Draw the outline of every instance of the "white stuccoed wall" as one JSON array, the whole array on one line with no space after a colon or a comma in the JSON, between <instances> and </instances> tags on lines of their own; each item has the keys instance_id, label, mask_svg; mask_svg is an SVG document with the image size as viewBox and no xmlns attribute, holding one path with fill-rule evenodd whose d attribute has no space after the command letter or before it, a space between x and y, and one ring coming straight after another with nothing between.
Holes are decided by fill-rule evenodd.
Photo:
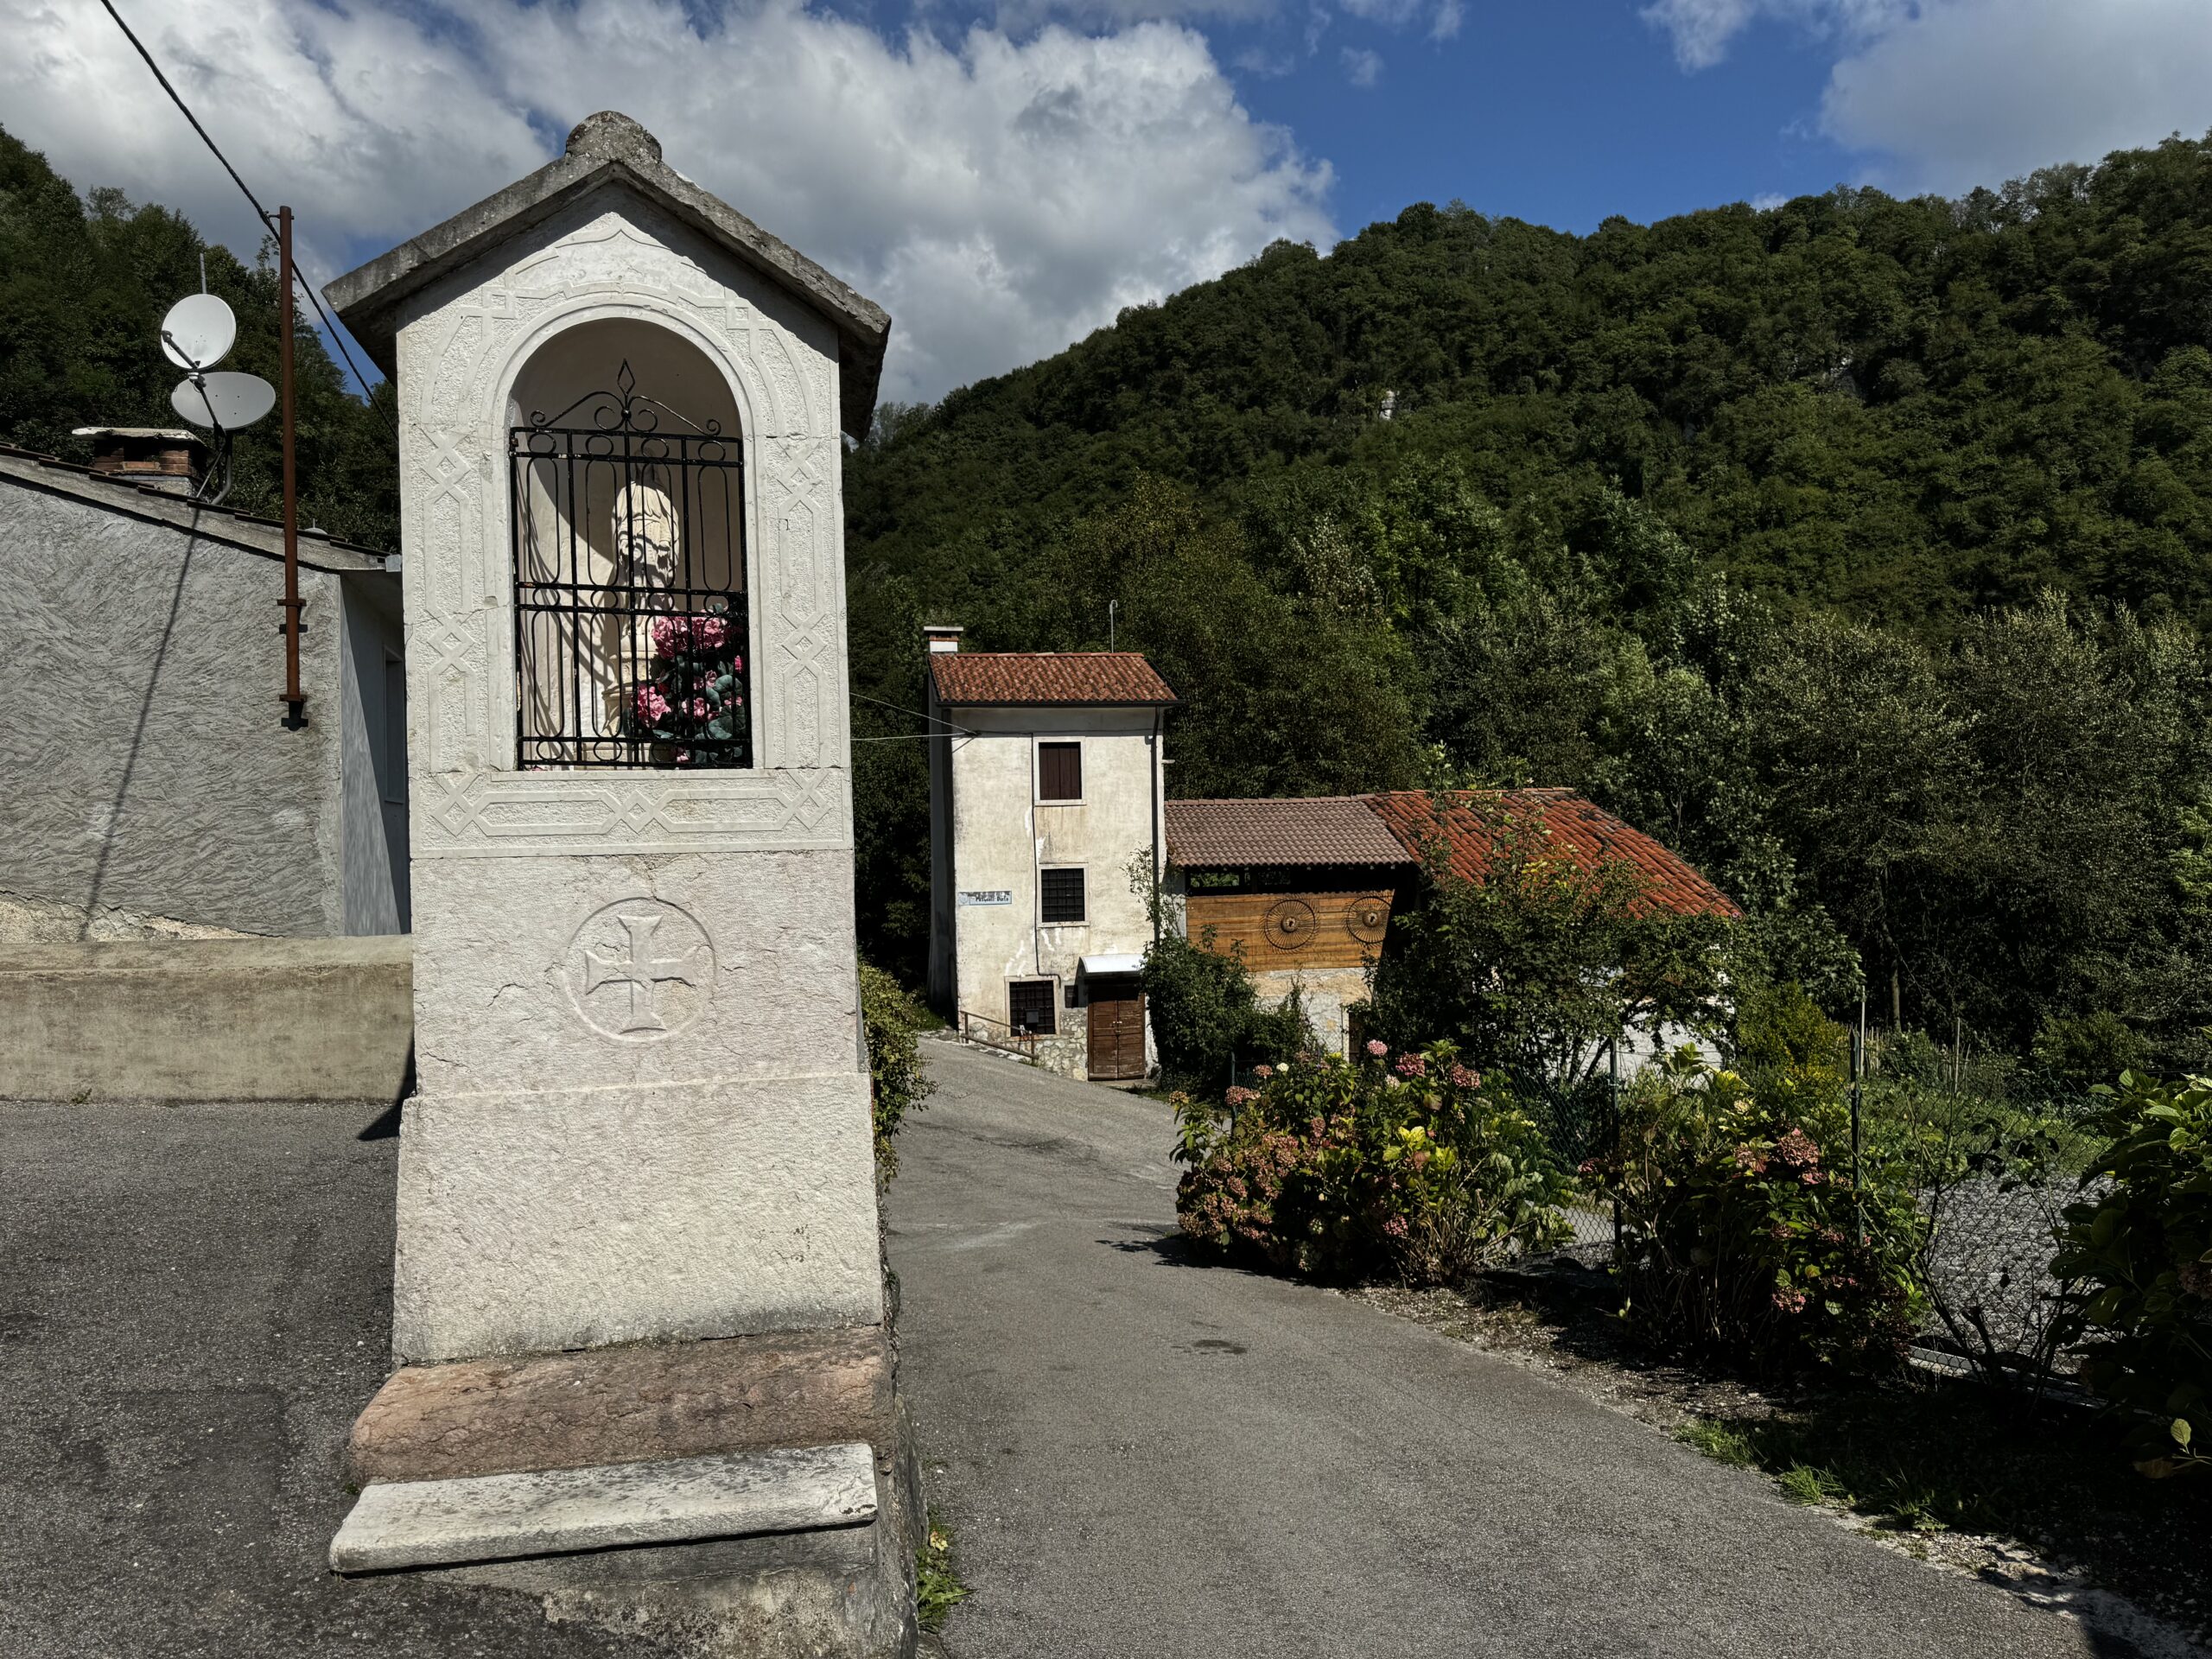
<instances>
[{"instance_id":1,"label":"white stuccoed wall","mask_svg":"<svg viewBox=\"0 0 2212 1659\"><path fill-rule=\"evenodd\" d=\"M1153 709L1070 709L961 707L946 716L971 734L950 740L952 882L959 1007L1004 1021L1007 1017L1007 981L1046 977L1071 985L1084 956L1143 952L1152 941L1152 925L1145 899L1130 886L1131 861L1151 858L1160 843L1156 817L1160 799ZM1071 739L1082 741L1084 798L1079 804L1041 802L1036 799L1036 744ZM1086 922L1046 926L1040 919L1038 870L1046 866L1082 866L1086 871ZM1007 891L1012 899L1003 907L961 904L961 892ZM1058 1019L1061 1030L1081 1035L1085 1013L1065 1007L1063 988Z\"/></svg>"},{"instance_id":2,"label":"white stuccoed wall","mask_svg":"<svg viewBox=\"0 0 2212 1659\"><path fill-rule=\"evenodd\" d=\"M878 1320L883 1314L867 1087L858 1040L842 550L837 346L830 325L691 231L625 192L599 191L408 301L395 337L400 406L419 1093L402 1130L394 1346L405 1362ZM698 348L723 374L742 423L756 770L518 772L505 439L515 384L532 355L580 323L616 318L650 321ZM665 1030L624 1031L616 988L586 989L584 955L622 949L625 917L651 918L657 954L683 957L696 980L658 987Z\"/></svg>"}]
</instances>

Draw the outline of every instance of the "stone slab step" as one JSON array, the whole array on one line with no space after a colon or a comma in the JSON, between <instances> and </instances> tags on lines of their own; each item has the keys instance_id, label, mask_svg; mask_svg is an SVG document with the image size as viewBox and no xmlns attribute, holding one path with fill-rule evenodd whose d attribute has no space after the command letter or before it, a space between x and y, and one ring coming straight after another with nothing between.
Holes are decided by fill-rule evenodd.
<instances>
[{"instance_id":1,"label":"stone slab step","mask_svg":"<svg viewBox=\"0 0 2212 1659\"><path fill-rule=\"evenodd\" d=\"M874 1457L868 1444L846 1444L434 1480L380 1482L366 1486L330 1548L331 1566L342 1573L527 1558L615 1548L853 1526L874 1520L876 1510Z\"/></svg>"}]
</instances>

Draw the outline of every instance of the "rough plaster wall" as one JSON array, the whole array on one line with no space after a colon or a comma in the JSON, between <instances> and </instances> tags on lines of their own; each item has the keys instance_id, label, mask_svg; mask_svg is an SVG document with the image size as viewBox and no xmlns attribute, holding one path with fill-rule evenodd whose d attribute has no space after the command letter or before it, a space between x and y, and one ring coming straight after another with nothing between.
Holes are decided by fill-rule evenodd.
<instances>
[{"instance_id":1,"label":"rough plaster wall","mask_svg":"<svg viewBox=\"0 0 2212 1659\"><path fill-rule=\"evenodd\" d=\"M264 935L327 935L340 931L339 827L326 804L335 779L336 729L320 720L296 732L283 727L282 569L274 561L29 488L0 488L0 571L9 598L0 608L0 692L10 712L0 724L0 782L6 788L5 836L0 836L0 893L49 914L55 906L110 933L119 918L142 918ZM331 575L302 573L308 623L302 671L312 693L336 688L340 624Z\"/></svg>"},{"instance_id":2,"label":"rough plaster wall","mask_svg":"<svg viewBox=\"0 0 2212 1659\"><path fill-rule=\"evenodd\" d=\"M977 734L952 741L952 831L957 968L962 1007L1002 1021L1007 1018L1007 980L1046 976L1072 982L1084 955L1142 953L1152 939L1145 899L1130 887L1129 864L1153 853L1154 757L1148 715L1135 726L1127 712L1025 709L957 711L958 722ZM1084 803L1071 805L1034 802L1033 743L1068 737L1084 741ZM1080 866L1085 869L1086 923L1044 926L1039 920L1037 870L1041 866ZM1004 906L959 906L958 891L1010 890L1013 901ZM1082 1019L1081 1011L1066 1009L1062 997L1061 1023Z\"/></svg>"}]
</instances>

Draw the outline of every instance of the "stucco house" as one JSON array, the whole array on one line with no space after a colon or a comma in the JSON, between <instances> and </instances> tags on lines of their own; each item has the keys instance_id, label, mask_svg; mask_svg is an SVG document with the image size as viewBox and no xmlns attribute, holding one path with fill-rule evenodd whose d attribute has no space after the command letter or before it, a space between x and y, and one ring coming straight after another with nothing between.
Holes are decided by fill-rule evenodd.
<instances>
[{"instance_id":1,"label":"stucco house","mask_svg":"<svg viewBox=\"0 0 2212 1659\"><path fill-rule=\"evenodd\" d=\"M1151 1043L1138 976L1155 927L1148 896L1165 860L1163 744L1166 716L1178 699L1141 653L963 653L957 627L927 628L932 875L928 992L932 1007L983 1039L1015 1041L1053 1071L1099 1080L1141 1079L1152 1067Z\"/></svg>"},{"instance_id":2,"label":"stucco house","mask_svg":"<svg viewBox=\"0 0 2212 1659\"><path fill-rule=\"evenodd\" d=\"M11 714L0 726L0 772L9 834L0 840L0 944L170 937L319 937L404 932L409 918L398 560L308 531L300 539L305 722L289 721L284 690L283 535L276 523L190 500L202 451L191 432L101 428L89 468L0 445L0 674Z\"/></svg>"}]
</instances>

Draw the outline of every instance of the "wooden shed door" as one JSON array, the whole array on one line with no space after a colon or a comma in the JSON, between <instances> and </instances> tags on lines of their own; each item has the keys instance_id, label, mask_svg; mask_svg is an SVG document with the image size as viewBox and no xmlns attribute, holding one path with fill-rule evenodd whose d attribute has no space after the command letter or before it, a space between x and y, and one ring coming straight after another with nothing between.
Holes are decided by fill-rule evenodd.
<instances>
[{"instance_id":1,"label":"wooden shed door","mask_svg":"<svg viewBox=\"0 0 2212 1659\"><path fill-rule=\"evenodd\" d=\"M1102 1080L1135 1080L1146 1076L1143 997L1135 976L1096 976L1088 981L1089 995L1087 1071L1091 1078Z\"/></svg>"}]
</instances>

